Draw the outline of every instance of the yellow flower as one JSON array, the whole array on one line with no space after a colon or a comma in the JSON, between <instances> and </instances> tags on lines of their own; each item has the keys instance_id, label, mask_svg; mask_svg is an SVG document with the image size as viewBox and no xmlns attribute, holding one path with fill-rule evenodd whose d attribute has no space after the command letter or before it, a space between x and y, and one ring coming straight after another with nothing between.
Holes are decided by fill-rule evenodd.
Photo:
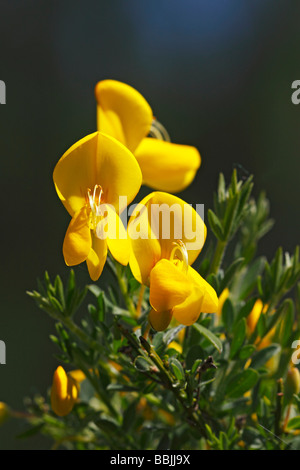
<instances>
[{"instance_id":1,"label":"yellow flower","mask_svg":"<svg viewBox=\"0 0 300 470\"><path fill-rule=\"evenodd\" d=\"M53 377L53 381L51 391L51 406L53 410L57 415L61 417L65 416L71 412L77 400L79 392L79 385L75 379L71 375L66 373L63 367L59 366L54 373Z\"/></svg>"},{"instance_id":2,"label":"yellow flower","mask_svg":"<svg viewBox=\"0 0 300 470\"><path fill-rule=\"evenodd\" d=\"M158 125L148 103L140 93L130 86L121 82L113 80L99 81L95 88L95 93L97 101L97 112L98 130L114 137L124 144L127 148L133 152L142 170L144 184L156 189L169 192L176 192L181 191L189 185L193 180L201 162L201 158L197 149L191 146L174 144L160 139L148 137L151 129L156 129Z\"/></svg>"},{"instance_id":3,"label":"yellow flower","mask_svg":"<svg viewBox=\"0 0 300 470\"><path fill-rule=\"evenodd\" d=\"M55 186L59 197L72 218L66 233L63 246L63 253L66 264L70 266L76 265L86 261L91 279L96 281L101 274L107 257L108 248L115 259L124 265L128 264L130 247L124 227L118 215L135 197L141 185L142 178L140 169L134 157L128 149L115 139L99 132L87 136L76 143L61 157L54 170L53 177Z\"/></svg>"},{"instance_id":4,"label":"yellow flower","mask_svg":"<svg viewBox=\"0 0 300 470\"><path fill-rule=\"evenodd\" d=\"M184 325L191 325L197 320L201 312L212 313L218 309L218 299L215 291L190 265L195 261L203 246L206 235L206 228L201 218L191 206L175 196L160 192L156 192L147 196L136 208L129 222L128 229L132 247L129 263L133 274L137 281L150 287L150 302L152 309L149 315L149 321L153 328L159 331L166 329L173 317L180 323Z\"/></svg>"}]
</instances>

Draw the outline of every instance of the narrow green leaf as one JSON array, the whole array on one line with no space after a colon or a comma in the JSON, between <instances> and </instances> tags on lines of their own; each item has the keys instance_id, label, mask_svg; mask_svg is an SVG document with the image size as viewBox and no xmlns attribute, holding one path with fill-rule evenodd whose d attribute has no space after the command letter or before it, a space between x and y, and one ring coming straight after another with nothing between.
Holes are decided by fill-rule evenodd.
<instances>
[{"instance_id":1,"label":"narrow green leaf","mask_svg":"<svg viewBox=\"0 0 300 470\"><path fill-rule=\"evenodd\" d=\"M220 352L222 351L222 343L220 339L214 334L209 330L198 323L194 323L193 326L198 332L202 335Z\"/></svg>"},{"instance_id":2,"label":"narrow green leaf","mask_svg":"<svg viewBox=\"0 0 300 470\"><path fill-rule=\"evenodd\" d=\"M245 318L242 318L236 325L233 331L233 339L231 344L230 353L230 359L232 359L242 346L246 336L246 322Z\"/></svg>"},{"instance_id":3,"label":"narrow green leaf","mask_svg":"<svg viewBox=\"0 0 300 470\"><path fill-rule=\"evenodd\" d=\"M278 344L273 344L261 350L256 352L253 356L252 362L251 363L251 367L254 369L258 369L262 366L270 359L276 355L281 350L281 346Z\"/></svg>"},{"instance_id":4,"label":"narrow green leaf","mask_svg":"<svg viewBox=\"0 0 300 470\"><path fill-rule=\"evenodd\" d=\"M207 214L210 227L217 239L223 241L225 240L224 235L223 228L221 222L214 212L213 211L209 209Z\"/></svg>"},{"instance_id":5,"label":"narrow green leaf","mask_svg":"<svg viewBox=\"0 0 300 470\"><path fill-rule=\"evenodd\" d=\"M258 380L259 376L258 371L251 369L253 368L249 368L238 374L229 382L226 391L226 395L231 398L238 398L240 397L249 390L253 388Z\"/></svg>"}]
</instances>

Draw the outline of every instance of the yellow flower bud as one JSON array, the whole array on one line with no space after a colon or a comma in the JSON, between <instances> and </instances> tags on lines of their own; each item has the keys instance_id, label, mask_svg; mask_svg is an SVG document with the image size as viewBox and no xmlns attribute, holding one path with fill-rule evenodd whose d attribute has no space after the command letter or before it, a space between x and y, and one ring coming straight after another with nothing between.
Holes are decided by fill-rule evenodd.
<instances>
[{"instance_id":1,"label":"yellow flower bud","mask_svg":"<svg viewBox=\"0 0 300 470\"><path fill-rule=\"evenodd\" d=\"M291 367L288 371L286 378L285 383L284 395L287 402L291 401L294 394L298 394L300 391L300 374L299 370L295 367Z\"/></svg>"},{"instance_id":2,"label":"yellow flower bud","mask_svg":"<svg viewBox=\"0 0 300 470\"><path fill-rule=\"evenodd\" d=\"M0 402L0 425L4 423L9 417L10 413L8 406L3 402Z\"/></svg>"},{"instance_id":3,"label":"yellow flower bud","mask_svg":"<svg viewBox=\"0 0 300 470\"><path fill-rule=\"evenodd\" d=\"M222 311L223 306L225 302L229 296L230 292L228 288L226 287L222 292L219 297L219 301L218 308L216 312L218 317L221 317Z\"/></svg>"},{"instance_id":4,"label":"yellow flower bud","mask_svg":"<svg viewBox=\"0 0 300 470\"><path fill-rule=\"evenodd\" d=\"M178 342L174 341L173 341L169 343L168 348L174 349L181 354L182 352L182 347Z\"/></svg>"},{"instance_id":5,"label":"yellow flower bud","mask_svg":"<svg viewBox=\"0 0 300 470\"><path fill-rule=\"evenodd\" d=\"M77 400L79 391L79 386L72 376L66 373L64 369L60 365L54 373L52 386L51 391L51 405L54 412L59 416L65 416L70 413L74 405Z\"/></svg>"}]
</instances>

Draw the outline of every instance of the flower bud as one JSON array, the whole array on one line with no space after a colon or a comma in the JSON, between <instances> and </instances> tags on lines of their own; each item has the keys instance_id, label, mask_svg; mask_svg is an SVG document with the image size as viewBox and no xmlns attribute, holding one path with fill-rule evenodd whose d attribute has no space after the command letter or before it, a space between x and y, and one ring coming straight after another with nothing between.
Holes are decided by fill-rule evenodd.
<instances>
[{"instance_id":1,"label":"flower bud","mask_svg":"<svg viewBox=\"0 0 300 470\"><path fill-rule=\"evenodd\" d=\"M54 412L60 417L65 416L70 413L78 397L79 387L77 383L70 375L66 374L65 370L60 366L59 366L54 373L52 386L51 391L51 405Z\"/></svg>"},{"instance_id":2,"label":"flower bud","mask_svg":"<svg viewBox=\"0 0 300 470\"><path fill-rule=\"evenodd\" d=\"M288 403L289 402L291 401L294 394L298 394L300 391L300 374L299 370L295 367L293 367L288 370L287 376L285 382L285 388L284 393L285 399Z\"/></svg>"}]
</instances>

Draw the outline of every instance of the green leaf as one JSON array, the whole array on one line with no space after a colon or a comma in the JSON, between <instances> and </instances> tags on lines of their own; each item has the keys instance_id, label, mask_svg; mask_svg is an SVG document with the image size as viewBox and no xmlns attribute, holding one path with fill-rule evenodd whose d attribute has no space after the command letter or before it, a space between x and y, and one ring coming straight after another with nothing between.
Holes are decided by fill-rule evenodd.
<instances>
[{"instance_id":1,"label":"green leaf","mask_svg":"<svg viewBox=\"0 0 300 470\"><path fill-rule=\"evenodd\" d=\"M253 388L258 381L259 375L257 371L252 369L253 368L248 368L248 369L235 376L229 383L226 389L226 395L231 398L238 398L240 397L249 390Z\"/></svg>"},{"instance_id":2,"label":"green leaf","mask_svg":"<svg viewBox=\"0 0 300 470\"><path fill-rule=\"evenodd\" d=\"M224 303L222 310L222 321L225 326L227 331L230 331L234 321L234 310L233 305L230 299L228 298L227 298Z\"/></svg>"},{"instance_id":3,"label":"green leaf","mask_svg":"<svg viewBox=\"0 0 300 470\"><path fill-rule=\"evenodd\" d=\"M221 354L222 350L222 343L220 339L209 330L198 323L194 323L193 326L201 335L203 335Z\"/></svg>"},{"instance_id":4,"label":"green leaf","mask_svg":"<svg viewBox=\"0 0 300 470\"><path fill-rule=\"evenodd\" d=\"M178 381L184 381L185 379L185 373L181 363L175 358L173 357L172 356L169 360L169 364L172 371L174 375Z\"/></svg>"},{"instance_id":5,"label":"green leaf","mask_svg":"<svg viewBox=\"0 0 300 470\"><path fill-rule=\"evenodd\" d=\"M41 423L37 425L20 434L15 437L19 439L24 439L30 437L31 437L39 433L45 425L45 423Z\"/></svg>"},{"instance_id":6,"label":"green leaf","mask_svg":"<svg viewBox=\"0 0 300 470\"><path fill-rule=\"evenodd\" d=\"M145 357L141 356L137 356L137 357L134 362L136 369L142 372L148 372L153 368L153 364L151 360Z\"/></svg>"},{"instance_id":7,"label":"green leaf","mask_svg":"<svg viewBox=\"0 0 300 470\"><path fill-rule=\"evenodd\" d=\"M294 429L300 429L300 416L295 416L288 421L287 428L291 430Z\"/></svg>"},{"instance_id":8,"label":"green leaf","mask_svg":"<svg viewBox=\"0 0 300 470\"><path fill-rule=\"evenodd\" d=\"M237 258L229 267L226 271L224 277L221 282L220 285L220 291L222 292L228 285L233 278L236 273L242 265L244 260L243 256L239 258Z\"/></svg>"},{"instance_id":9,"label":"green leaf","mask_svg":"<svg viewBox=\"0 0 300 470\"><path fill-rule=\"evenodd\" d=\"M224 239L225 241L223 228L221 222L214 212L213 211L209 209L207 214L210 227L217 239L224 241Z\"/></svg>"},{"instance_id":10,"label":"green leaf","mask_svg":"<svg viewBox=\"0 0 300 470\"><path fill-rule=\"evenodd\" d=\"M251 367L255 369L259 369L262 366L270 359L277 354L281 350L281 346L278 344L273 344L261 350L256 352L253 356L252 362L251 363Z\"/></svg>"},{"instance_id":11,"label":"green leaf","mask_svg":"<svg viewBox=\"0 0 300 470\"><path fill-rule=\"evenodd\" d=\"M293 303L291 299L286 299L290 301L287 303L287 307L285 312L281 321L280 328L279 338L280 342L283 347L288 346L288 344L292 335L293 330L294 318L294 307Z\"/></svg>"},{"instance_id":12,"label":"green leaf","mask_svg":"<svg viewBox=\"0 0 300 470\"><path fill-rule=\"evenodd\" d=\"M245 275L240 277L237 284L236 288L237 294L238 292L239 299L245 299L253 290L257 283L257 279L263 270L266 264L266 260L263 256L255 260L247 269Z\"/></svg>"},{"instance_id":13,"label":"green leaf","mask_svg":"<svg viewBox=\"0 0 300 470\"><path fill-rule=\"evenodd\" d=\"M230 353L230 359L232 359L241 347L242 346L246 336L246 322L245 318L242 318L236 325L233 331L233 339L231 344Z\"/></svg>"},{"instance_id":14,"label":"green leaf","mask_svg":"<svg viewBox=\"0 0 300 470\"><path fill-rule=\"evenodd\" d=\"M240 351L238 356L241 360L245 360L249 358L253 353L256 349L256 346L251 344L250 344L242 347Z\"/></svg>"}]
</instances>

